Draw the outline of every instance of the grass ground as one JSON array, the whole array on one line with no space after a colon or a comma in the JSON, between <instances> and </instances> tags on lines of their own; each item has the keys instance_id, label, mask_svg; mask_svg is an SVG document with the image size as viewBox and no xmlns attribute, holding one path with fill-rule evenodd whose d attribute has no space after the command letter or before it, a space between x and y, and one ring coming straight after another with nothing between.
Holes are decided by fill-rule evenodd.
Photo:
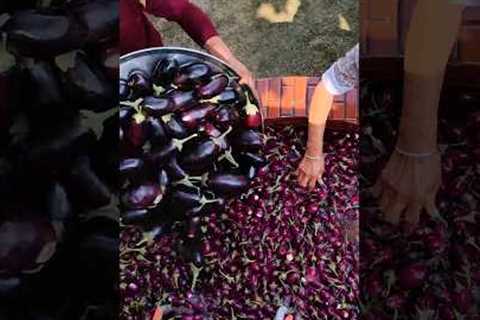
<instances>
[{"instance_id":1,"label":"grass ground","mask_svg":"<svg viewBox=\"0 0 480 320\"><path fill-rule=\"evenodd\" d=\"M301 5L292 23L273 24L265 20L256 18L257 8L263 3L272 3L278 11L282 8L287 0L190 0L200 6L206 11L217 26L218 31L240 60L253 72L259 77L295 75L319 75L333 62L342 55L358 41L358 0L301 0ZM199 48L181 29L178 25L160 20L157 24L163 35L166 45ZM339 26L339 15L343 16L350 26L351 31L342 30Z\"/></svg>"}]
</instances>

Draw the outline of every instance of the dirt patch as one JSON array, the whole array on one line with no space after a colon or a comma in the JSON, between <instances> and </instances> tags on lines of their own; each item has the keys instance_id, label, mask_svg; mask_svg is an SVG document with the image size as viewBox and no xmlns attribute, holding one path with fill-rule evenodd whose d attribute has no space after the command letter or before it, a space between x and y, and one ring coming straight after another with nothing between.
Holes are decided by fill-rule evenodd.
<instances>
[{"instance_id":1,"label":"dirt patch","mask_svg":"<svg viewBox=\"0 0 480 320\"><path fill-rule=\"evenodd\" d=\"M358 0L301 0L301 4L292 23L271 23L263 19L257 18L257 11L262 3L271 3L279 12L285 4L286 0L245 0L241 1L221 0L191 0L206 11L217 26L218 31L240 60L244 63L259 77L295 75L319 75L333 62L351 48L358 40ZM165 39L165 45L199 48L176 24L159 20L157 24ZM348 31L340 28L341 16L352 30Z\"/></svg>"}]
</instances>

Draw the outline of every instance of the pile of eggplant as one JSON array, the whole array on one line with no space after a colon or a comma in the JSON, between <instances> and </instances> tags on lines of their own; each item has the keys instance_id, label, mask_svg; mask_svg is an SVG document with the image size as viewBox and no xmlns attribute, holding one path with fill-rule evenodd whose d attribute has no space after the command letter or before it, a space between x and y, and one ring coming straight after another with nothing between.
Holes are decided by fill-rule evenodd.
<instances>
[{"instance_id":1,"label":"pile of eggplant","mask_svg":"<svg viewBox=\"0 0 480 320\"><path fill-rule=\"evenodd\" d=\"M0 319L114 319L116 314L118 259L118 209L112 204L116 167L112 163L117 155L118 129L107 126L118 119L118 114L112 115L118 105L118 0L112 0L22 0L18 1L1 1L0 6L0 266ZM103 131L94 132L86 119L86 114L97 123L111 114Z\"/></svg>"},{"instance_id":2,"label":"pile of eggplant","mask_svg":"<svg viewBox=\"0 0 480 320\"><path fill-rule=\"evenodd\" d=\"M172 225L178 222L183 226L187 259L200 266L204 258L200 255L198 222L201 217L224 207L227 200L248 190L250 181L255 178L258 169L265 165L263 150L264 140L262 118L257 100L250 89L239 82L239 78L217 70L214 66L197 58L177 60L174 54L166 54L153 63L150 71L134 69L128 71L126 79L120 79L120 152L121 220L124 225L133 224L155 230L158 235L170 230Z\"/></svg>"}]
</instances>

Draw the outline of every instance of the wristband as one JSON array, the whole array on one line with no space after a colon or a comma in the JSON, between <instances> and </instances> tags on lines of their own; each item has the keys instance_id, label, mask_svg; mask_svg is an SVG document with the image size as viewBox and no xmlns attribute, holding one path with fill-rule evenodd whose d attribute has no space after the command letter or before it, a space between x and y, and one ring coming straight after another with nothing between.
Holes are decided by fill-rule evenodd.
<instances>
[{"instance_id":1,"label":"wristband","mask_svg":"<svg viewBox=\"0 0 480 320\"><path fill-rule=\"evenodd\" d=\"M430 157L437 153L439 151L435 152L431 152L419 153L408 152L401 149L397 147L395 147L395 151L400 154L406 156L416 158L423 158Z\"/></svg>"},{"instance_id":2,"label":"wristband","mask_svg":"<svg viewBox=\"0 0 480 320\"><path fill-rule=\"evenodd\" d=\"M321 160L323 159L323 155L317 156L318 157L310 156L307 154L305 154L305 158L309 160Z\"/></svg>"}]
</instances>

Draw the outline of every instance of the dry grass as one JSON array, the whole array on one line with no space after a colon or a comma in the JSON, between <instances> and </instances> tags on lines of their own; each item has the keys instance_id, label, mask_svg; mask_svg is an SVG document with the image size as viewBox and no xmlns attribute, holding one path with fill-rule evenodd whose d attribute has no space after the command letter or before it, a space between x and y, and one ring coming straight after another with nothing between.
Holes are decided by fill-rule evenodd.
<instances>
[{"instance_id":1,"label":"dry grass","mask_svg":"<svg viewBox=\"0 0 480 320\"><path fill-rule=\"evenodd\" d=\"M221 35L238 57L244 63L259 77L286 75L319 75L334 61L354 45L358 40L358 0L301 0L301 5L292 23L279 23L273 24L256 17L257 10L262 3L272 3L277 10L281 10L286 0L191 0L203 8L210 16L216 25ZM176 24L160 20L157 24L165 39L166 45L191 47L198 48ZM351 27L351 31L342 30L339 25L339 17L340 13Z\"/></svg>"}]
</instances>

